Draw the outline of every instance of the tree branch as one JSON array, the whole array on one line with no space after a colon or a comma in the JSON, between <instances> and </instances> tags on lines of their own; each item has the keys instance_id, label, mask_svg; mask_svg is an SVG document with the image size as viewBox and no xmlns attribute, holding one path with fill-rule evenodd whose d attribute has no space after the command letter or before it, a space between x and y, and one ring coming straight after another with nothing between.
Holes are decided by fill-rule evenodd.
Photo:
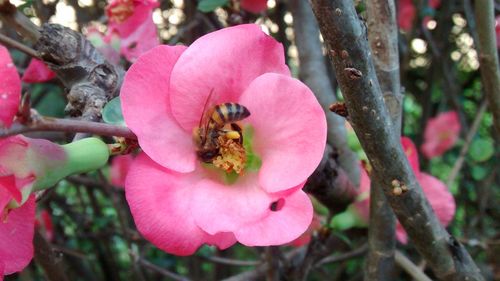
<instances>
[{"instance_id":1,"label":"tree branch","mask_svg":"<svg viewBox=\"0 0 500 281\"><path fill-rule=\"evenodd\" d=\"M401 252L396 250L395 255L395 260L398 265L407 272L410 276L417 281L433 281L428 276L407 257Z\"/></svg>"},{"instance_id":2,"label":"tree branch","mask_svg":"<svg viewBox=\"0 0 500 281\"><path fill-rule=\"evenodd\" d=\"M293 25L295 33L295 43L297 47L299 56L299 76L304 83L311 88L326 113L328 132L327 134L328 142L338 154L338 161L340 166L347 174L350 180L357 186L359 181L359 168L357 156L348 146L347 142L345 124L344 118L334 114L330 114L329 107L332 103L336 102L336 96L328 73L321 43L319 39L319 29L310 6L307 1L299 0L289 0L290 10L293 16Z\"/></svg>"},{"instance_id":3,"label":"tree branch","mask_svg":"<svg viewBox=\"0 0 500 281\"><path fill-rule=\"evenodd\" d=\"M28 55L35 58L38 58L38 53L33 49L17 41L12 39L5 35L0 33L0 43L4 44L5 45L16 49L19 50Z\"/></svg>"},{"instance_id":4,"label":"tree branch","mask_svg":"<svg viewBox=\"0 0 500 281\"><path fill-rule=\"evenodd\" d=\"M418 251L422 254L439 278L445 280L483 280L478 269L465 249L454 237L448 234L435 215L415 177L401 146L399 138L395 136L393 123L383 101L383 96L370 55L369 49L363 24L359 20L352 1L348 0L312 0L313 10L319 23L320 29L330 51L337 78L346 102L353 127L369 159L375 173L376 180L380 183L389 202L399 220L413 241ZM398 182L403 184L408 188L403 194L393 193L393 185Z\"/></svg>"},{"instance_id":5,"label":"tree branch","mask_svg":"<svg viewBox=\"0 0 500 281\"><path fill-rule=\"evenodd\" d=\"M497 51L495 29L494 6L493 0L475 0L475 15L477 24L478 42L477 46L480 63L480 70L485 94L488 100L493 116L493 122L497 133L500 137L500 70L499 59Z\"/></svg>"},{"instance_id":6,"label":"tree branch","mask_svg":"<svg viewBox=\"0 0 500 281\"><path fill-rule=\"evenodd\" d=\"M386 106L389 111L390 117L394 126L394 137L399 138L401 129L402 100L399 70L398 37L398 29L396 23L396 8L393 0L366 0L368 36L376 72ZM383 183L378 181L376 175L371 182L370 195L370 221L368 234L369 248L365 271L365 280L390 280L394 269L395 233L396 218L386 199L382 187Z\"/></svg>"},{"instance_id":7,"label":"tree branch","mask_svg":"<svg viewBox=\"0 0 500 281\"><path fill-rule=\"evenodd\" d=\"M126 127L122 126L110 125L110 124L69 119L63 119L44 117L39 117L38 119L25 125L17 123L13 124L9 129L0 129L0 138L28 132L43 131L53 131L74 132L72 133L82 132L105 136L115 136L124 137L130 139L137 139L134 133Z\"/></svg>"}]
</instances>

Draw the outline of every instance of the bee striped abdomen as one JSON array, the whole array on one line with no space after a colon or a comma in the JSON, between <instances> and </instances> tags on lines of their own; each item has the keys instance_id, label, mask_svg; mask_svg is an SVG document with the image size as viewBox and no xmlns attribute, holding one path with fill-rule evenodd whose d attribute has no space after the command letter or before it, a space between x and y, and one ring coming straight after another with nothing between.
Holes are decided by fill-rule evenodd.
<instances>
[{"instance_id":1,"label":"bee striped abdomen","mask_svg":"<svg viewBox=\"0 0 500 281\"><path fill-rule=\"evenodd\" d=\"M250 114L249 110L245 107L239 104L235 103L226 103L215 106L214 111L211 117L214 123L221 127L228 123L239 121L247 118Z\"/></svg>"}]
</instances>

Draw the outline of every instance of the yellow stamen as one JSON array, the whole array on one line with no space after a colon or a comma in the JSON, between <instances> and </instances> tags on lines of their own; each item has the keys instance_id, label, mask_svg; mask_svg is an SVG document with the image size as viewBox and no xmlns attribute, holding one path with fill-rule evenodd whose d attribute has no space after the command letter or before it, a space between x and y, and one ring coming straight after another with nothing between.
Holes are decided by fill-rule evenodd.
<instances>
[{"instance_id":1,"label":"yellow stamen","mask_svg":"<svg viewBox=\"0 0 500 281\"><path fill-rule=\"evenodd\" d=\"M245 150L242 145L238 142L230 138L226 135L218 136L218 141L220 145L220 150L219 148L220 155L216 157L213 161L213 165L224 170L225 172L229 173L233 171L237 173L237 174L241 174L245 166L246 160L246 154Z\"/></svg>"}]
</instances>

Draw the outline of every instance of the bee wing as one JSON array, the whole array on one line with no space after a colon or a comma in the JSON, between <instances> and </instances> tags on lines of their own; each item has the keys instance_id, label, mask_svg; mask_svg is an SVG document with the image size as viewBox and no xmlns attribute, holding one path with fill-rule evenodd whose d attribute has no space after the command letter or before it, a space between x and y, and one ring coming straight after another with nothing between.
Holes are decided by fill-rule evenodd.
<instances>
[{"instance_id":1,"label":"bee wing","mask_svg":"<svg viewBox=\"0 0 500 281\"><path fill-rule=\"evenodd\" d=\"M202 113L200 118L199 125L198 127L201 129L203 125L203 134L202 140L206 140L208 131L209 120L213 112L213 102L212 98L214 91L214 89L212 88L205 102Z\"/></svg>"}]
</instances>

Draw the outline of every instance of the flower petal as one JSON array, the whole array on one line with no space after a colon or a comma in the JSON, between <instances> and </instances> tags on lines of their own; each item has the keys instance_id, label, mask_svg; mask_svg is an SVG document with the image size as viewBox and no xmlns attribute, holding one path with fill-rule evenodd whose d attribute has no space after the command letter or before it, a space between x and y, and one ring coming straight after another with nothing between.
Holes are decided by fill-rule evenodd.
<instances>
[{"instance_id":1,"label":"flower petal","mask_svg":"<svg viewBox=\"0 0 500 281\"><path fill-rule=\"evenodd\" d=\"M191 255L204 243L208 241L225 247L229 244L227 236L211 237L194 223L194 219L191 214L191 199L193 195L193 188L198 179L194 173L186 174L177 173L160 166L142 152L134 161L127 177L125 187L126 198L138 229L143 236L159 248L169 253L179 255Z\"/></svg>"},{"instance_id":2,"label":"flower petal","mask_svg":"<svg viewBox=\"0 0 500 281\"><path fill-rule=\"evenodd\" d=\"M165 167L178 172L189 172L194 170L196 157L191 135L178 126L170 111L169 92L169 79L171 71L178 58L185 48L181 46L159 46L144 54L131 67L126 74L121 91L121 99L124 118L127 125L137 136L141 148L155 161Z\"/></svg>"},{"instance_id":3,"label":"flower petal","mask_svg":"<svg viewBox=\"0 0 500 281\"><path fill-rule=\"evenodd\" d=\"M241 6L244 10L257 14L262 12L266 10L267 8L267 0L241 0Z\"/></svg>"},{"instance_id":4,"label":"flower petal","mask_svg":"<svg viewBox=\"0 0 500 281\"><path fill-rule=\"evenodd\" d=\"M415 173L419 173L420 172L419 163L418 153L417 149L415 145L410 138L406 137L401 137L401 143L402 145L408 160L412 168Z\"/></svg>"},{"instance_id":5,"label":"flower petal","mask_svg":"<svg viewBox=\"0 0 500 281\"><path fill-rule=\"evenodd\" d=\"M51 80L56 77L56 74L51 70L42 61L33 58L30 62L22 77L22 81L28 83L38 83L45 82Z\"/></svg>"},{"instance_id":6,"label":"flower petal","mask_svg":"<svg viewBox=\"0 0 500 281\"><path fill-rule=\"evenodd\" d=\"M122 155L116 156L112 159L110 167L110 182L115 186L120 187L124 187L125 179L133 160L133 156L129 154L125 155Z\"/></svg>"},{"instance_id":7,"label":"flower petal","mask_svg":"<svg viewBox=\"0 0 500 281\"><path fill-rule=\"evenodd\" d=\"M6 48L0 45L0 127L10 127L19 107L21 95L21 82L19 76L8 51Z\"/></svg>"},{"instance_id":8,"label":"flower petal","mask_svg":"<svg viewBox=\"0 0 500 281\"><path fill-rule=\"evenodd\" d=\"M257 77L268 72L280 73L286 75L290 75L284 59L284 53L282 45L269 36L262 32L259 26L254 24L247 24L223 29L208 34L195 41L181 56L173 69L170 83L172 112L176 119L184 129L190 132L199 122L204 106L209 95L213 89L214 93L210 102L217 104L224 102L235 102L251 82Z\"/></svg>"},{"instance_id":9,"label":"flower petal","mask_svg":"<svg viewBox=\"0 0 500 281\"><path fill-rule=\"evenodd\" d=\"M262 187L269 192L276 192L298 185L306 180L319 164L322 158L326 142L326 124L325 113L309 88L297 80L284 75L268 73L256 78L241 97L240 103L248 108L251 114L246 121L253 126L255 133L253 144L255 150L262 160L262 164L259 174L259 180Z\"/></svg>"},{"instance_id":10,"label":"flower petal","mask_svg":"<svg viewBox=\"0 0 500 281\"><path fill-rule=\"evenodd\" d=\"M192 205L193 215L198 226L208 233L233 232L238 241L248 246L284 244L293 240L305 232L311 221L313 211L310 199L301 191L296 191L271 194L267 193L259 187L254 175L246 175L235 184L230 186L206 179L198 183ZM273 212L271 208L279 208Z\"/></svg>"},{"instance_id":11,"label":"flower petal","mask_svg":"<svg viewBox=\"0 0 500 281\"><path fill-rule=\"evenodd\" d=\"M29 200L20 207L10 211L5 222L0 221L0 259L4 264L4 271L0 272L0 276L9 274L20 271L27 266L33 256L33 243L35 212L35 199L32 195Z\"/></svg>"},{"instance_id":12,"label":"flower petal","mask_svg":"<svg viewBox=\"0 0 500 281\"><path fill-rule=\"evenodd\" d=\"M425 157L429 159L443 154L455 144L458 139L460 131L460 124L458 114L456 111L450 111L448 112L444 112L429 120L426 126L424 134L424 142L421 147L422 152Z\"/></svg>"},{"instance_id":13,"label":"flower petal","mask_svg":"<svg viewBox=\"0 0 500 281\"><path fill-rule=\"evenodd\" d=\"M151 17L142 23L136 30L127 37L122 37L121 44L121 52L125 57L128 60L133 62L137 60L137 58L145 52L159 45L160 44L156 26Z\"/></svg>"}]
</instances>

